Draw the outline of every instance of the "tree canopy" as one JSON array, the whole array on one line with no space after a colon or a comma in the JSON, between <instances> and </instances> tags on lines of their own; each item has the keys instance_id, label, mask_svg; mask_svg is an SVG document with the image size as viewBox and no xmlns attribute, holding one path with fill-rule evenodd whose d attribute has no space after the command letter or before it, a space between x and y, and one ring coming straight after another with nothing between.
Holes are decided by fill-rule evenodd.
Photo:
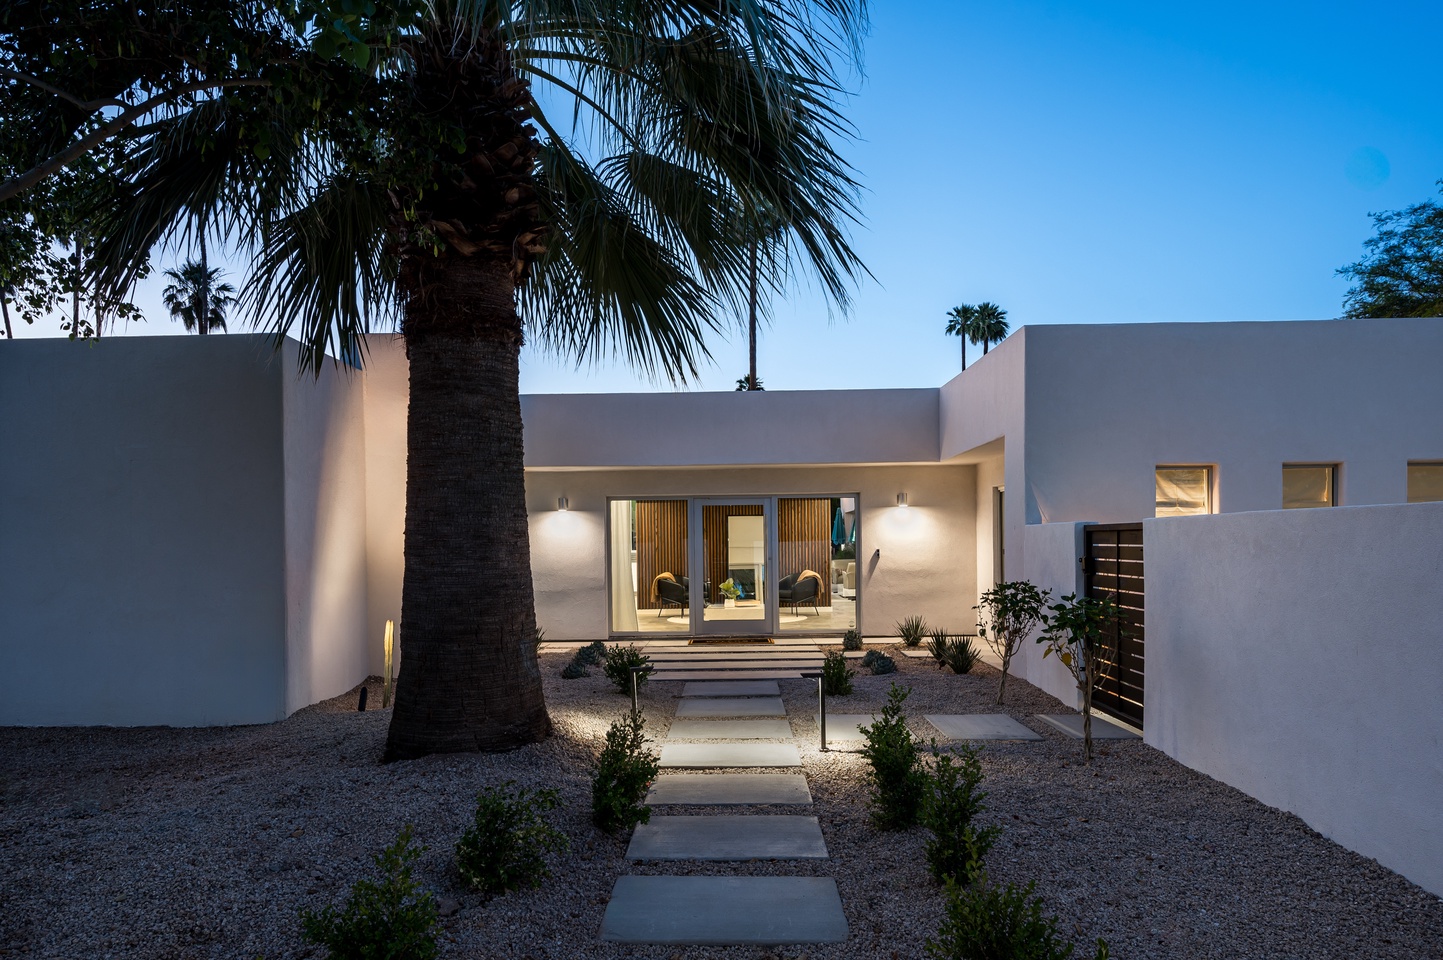
<instances>
[{"instance_id":1,"label":"tree canopy","mask_svg":"<svg viewBox=\"0 0 1443 960\"><path fill-rule=\"evenodd\" d=\"M1354 318L1443 317L1443 206L1429 199L1402 210L1372 214L1376 234L1364 242L1366 255L1357 262L1339 269L1336 273L1354 282L1344 298L1345 316ZM1443 193L1443 179L1438 184Z\"/></svg>"}]
</instances>

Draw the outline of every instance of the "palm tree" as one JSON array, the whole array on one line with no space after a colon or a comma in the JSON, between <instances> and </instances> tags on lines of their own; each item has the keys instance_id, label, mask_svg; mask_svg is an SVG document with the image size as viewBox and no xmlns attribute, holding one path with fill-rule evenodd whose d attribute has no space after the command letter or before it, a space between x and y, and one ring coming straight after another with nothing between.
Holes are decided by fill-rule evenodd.
<instances>
[{"instance_id":1,"label":"palm tree","mask_svg":"<svg viewBox=\"0 0 1443 960\"><path fill-rule=\"evenodd\" d=\"M968 339L975 345L981 345L986 356L990 342L999 342L1008 335L1009 326L1006 320L1007 312L992 302L983 302L977 306L967 333Z\"/></svg>"},{"instance_id":2,"label":"palm tree","mask_svg":"<svg viewBox=\"0 0 1443 960\"><path fill-rule=\"evenodd\" d=\"M173 318L181 319L186 331L204 335L215 331L226 332L226 312L236 299L232 284L219 282L222 271L218 268L208 268L204 260L188 260L178 269L165 270L165 275L172 281L163 290L163 299Z\"/></svg>"},{"instance_id":3,"label":"palm tree","mask_svg":"<svg viewBox=\"0 0 1443 960\"><path fill-rule=\"evenodd\" d=\"M424 5L420 18L393 29L381 20L349 20L345 31L381 31L360 48L351 43L324 86L284 97L271 90L235 89L137 137L127 201L102 225L101 272L118 288L131 283L152 246L189 224L208 224L237 245L251 244L252 268L241 302L279 337L296 328L306 362L318 372L326 355L354 352L372 326L399 316L410 366L401 667L385 754L389 760L447 751L510 749L549 733L536 652L518 381L522 339L581 362L619 355L644 371L678 381L694 375L717 315L741 310L748 272L745 210L776 209L786 224L785 249L806 264L830 300L844 310L861 266L845 234L856 213L857 184L833 143L851 132L839 109L838 69L854 59L865 26L862 0L745 0L719 5L647 0L458 0ZM569 100L565 110L597 159L587 160L532 95L536 83Z\"/></svg>"},{"instance_id":4,"label":"palm tree","mask_svg":"<svg viewBox=\"0 0 1443 960\"><path fill-rule=\"evenodd\" d=\"M0 315L3 315L4 330L6 339L14 339L9 313L8 305L9 299L15 295L17 289L12 282L0 282Z\"/></svg>"},{"instance_id":5,"label":"palm tree","mask_svg":"<svg viewBox=\"0 0 1443 960\"><path fill-rule=\"evenodd\" d=\"M946 328L946 334L958 336L961 340L961 352L962 370L966 369L966 342L975 322L977 307L970 304L963 304L948 310L949 321Z\"/></svg>"}]
</instances>

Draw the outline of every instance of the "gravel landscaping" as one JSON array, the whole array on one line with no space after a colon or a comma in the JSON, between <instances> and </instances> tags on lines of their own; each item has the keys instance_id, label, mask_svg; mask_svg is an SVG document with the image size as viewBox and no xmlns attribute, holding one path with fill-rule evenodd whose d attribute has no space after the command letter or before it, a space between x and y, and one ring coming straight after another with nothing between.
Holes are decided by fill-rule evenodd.
<instances>
[{"instance_id":1,"label":"gravel landscaping","mask_svg":"<svg viewBox=\"0 0 1443 960\"><path fill-rule=\"evenodd\" d=\"M419 875L446 902L442 957L550 960L569 958L920 958L942 915L943 899L922 862L923 831L881 835L868 825L862 762L852 741L818 752L813 682L780 682L816 806L769 809L819 816L830 860L777 863L631 863L624 859L626 840L597 833L589 822L590 770L607 725L630 705L599 672L571 682L558 677L570 653L542 656L555 735L544 743L503 755L438 757L384 766L378 764L389 712L355 713L356 691L269 726L201 729L0 729L0 852L4 866L0 955L45 958L320 958L300 940L297 910L343 899L352 881L371 872L370 858L410 822L427 849ZM983 664L961 678L899 655L897 675L856 678L854 695L829 699L829 712L863 714L880 708L892 680L914 687L907 706L915 733L931 736L924 713L1006 712L1044 736L1037 742L988 742L981 747L992 820L1005 828L987 863L994 880L1037 883L1037 891L1079 939L1107 938L1114 958L1443 958L1443 901L1312 831L1297 819L1183 767L1138 741L1103 742L1091 767L1081 764L1081 745L1030 716L1064 708L1022 681L1009 681L1007 706L993 707L997 672ZM781 949L638 947L603 944L596 937L612 884L627 873L828 876L837 879L852 935L845 944ZM450 851L471 817L478 787L505 781L558 788L565 803L556 820L572 841L544 886L486 902L459 885ZM643 705L652 735L663 735L675 712L680 682L644 686ZM769 807L661 808L659 813L766 813ZM379 682L370 684L370 703L380 704Z\"/></svg>"}]
</instances>

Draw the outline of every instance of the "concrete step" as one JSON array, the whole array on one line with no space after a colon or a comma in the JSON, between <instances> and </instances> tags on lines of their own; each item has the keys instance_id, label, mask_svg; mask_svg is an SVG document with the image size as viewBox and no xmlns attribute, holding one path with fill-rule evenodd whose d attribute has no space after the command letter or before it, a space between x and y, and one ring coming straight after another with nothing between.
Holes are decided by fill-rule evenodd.
<instances>
[{"instance_id":1,"label":"concrete step","mask_svg":"<svg viewBox=\"0 0 1443 960\"><path fill-rule=\"evenodd\" d=\"M706 681L686 683L681 694L682 698L714 698L725 697L780 696L780 689L775 681L734 681Z\"/></svg>"},{"instance_id":2,"label":"concrete step","mask_svg":"<svg viewBox=\"0 0 1443 960\"><path fill-rule=\"evenodd\" d=\"M688 743L684 744L667 744L661 747L659 764L661 768L688 768L692 769L796 767L801 765L799 753L795 745L766 743L717 743L711 744Z\"/></svg>"},{"instance_id":3,"label":"concrete step","mask_svg":"<svg viewBox=\"0 0 1443 960\"><path fill-rule=\"evenodd\" d=\"M762 740L790 739L793 735L789 721L781 719L724 720L716 719L680 719L673 722L666 735L667 739L676 740L741 740L745 739Z\"/></svg>"},{"instance_id":4,"label":"concrete step","mask_svg":"<svg viewBox=\"0 0 1443 960\"><path fill-rule=\"evenodd\" d=\"M812 800L805 776L798 774L668 774L657 777L645 801L653 805L790 805L811 804Z\"/></svg>"},{"instance_id":5,"label":"concrete step","mask_svg":"<svg viewBox=\"0 0 1443 960\"><path fill-rule=\"evenodd\" d=\"M859 728L864 725L869 726L874 723L875 717L871 715L841 714L833 714L829 712L827 716L826 729L828 740L860 740L864 738ZM814 722L820 722L820 714L813 714Z\"/></svg>"},{"instance_id":6,"label":"concrete step","mask_svg":"<svg viewBox=\"0 0 1443 960\"><path fill-rule=\"evenodd\" d=\"M966 715L926 715L926 720L939 730L946 738L959 740L1043 740L1043 736L1037 733L1010 716L997 714L970 714Z\"/></svg>"},{"instance_id":7,"label":"concrete step","mask_svg":"<svg viewBox=\"0 0 1443 960\"><path fill-rule=\"evenodd\" d=\"M617 880L602 923L600 939L611 942L680 945L771 945L838 942L848 939L848 927L834 879L801 877L623 876Z\"/></svg>"},{"instance_id":8,"label":"concrete step","mask_svg":"<svg viewBox=\"0 0 1443 960\"><path fill-rule=\"evenodd\" d=\"M1077 739L1083 739L1083 723L1081 714L1067 714L1065 715L1035 715L1038 719L1059 730L1068 736ZM1103 739L1138 739L1139 735L1133 731L1117 724L1112 723L1094 714L1092 721L1092 736L1094 740Z\"/></svg>"},{"instance_id":9,"label":"concrete step","mask_svg":"<svg viewBox=\"0 0 1443 960\"><path fill-rule=\"evenodd\" d=\"M749 669L707 671L671 670L658 671L649 675L652 681L702 681L802 679L802 670Z\"/></svg>"},{"instance_id":10,"label":"concrete step","mask_svg":"<svg viewBox=\"0 0 1443 960\"><path fill-rule=\"evenodd\" d=\"M793 815L726 815L682 816L653 815L648 823L639 824L634 831L626 856L633 860L697 860L714 861L826 859L828 855L817 817Z\"/></svg>"},{"instance_id":11,"label":"concrete step","mask_svg":"<svg viewBox=\"0 0 1443 960\"><path fill-rule=\"evenodd\" d=\"M786 712L782 700L778 697L733 698L697 698L683 699L678 704L676 714L677 719L759 717L786 717Z\"/></svg>"}]
</instances>

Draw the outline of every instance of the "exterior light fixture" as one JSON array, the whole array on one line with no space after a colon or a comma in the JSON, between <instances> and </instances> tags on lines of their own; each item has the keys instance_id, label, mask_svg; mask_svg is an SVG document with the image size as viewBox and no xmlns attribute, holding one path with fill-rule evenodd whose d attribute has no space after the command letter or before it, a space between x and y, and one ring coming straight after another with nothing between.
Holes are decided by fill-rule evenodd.
<instances>
[{"instance_id":1,"label":"exterior light fixture","mask_svg":"<svg viewBox=\"0 0 1443 960\"><path fill-rule=\"evenodd\" d=\"M904 492L897 494L896 502L898 507L908 507L908 495Z\"/></svg>"},{"instance_id":2,"label":"exterior light fixture","mask_svg":"<svg viewBox=\"0 0 1443 960\"><path fill-rule=\"evenodd\" d=\"M557 501L557 510L564 512L569 510L569 501L567 497L559 497Z\"/></svg>"},{"instance_id":3,"label":"exterior light fixture","mask_svg":"<svg viewBox=\"0 0 1443 960\"><path fill-rule=\"evenodd\" d=\"M388 619L385 625L383 647L384 659L383 698L383 708L389 707L392 696L395 630L393 621Z\"/></svg>"}]
</instances>

